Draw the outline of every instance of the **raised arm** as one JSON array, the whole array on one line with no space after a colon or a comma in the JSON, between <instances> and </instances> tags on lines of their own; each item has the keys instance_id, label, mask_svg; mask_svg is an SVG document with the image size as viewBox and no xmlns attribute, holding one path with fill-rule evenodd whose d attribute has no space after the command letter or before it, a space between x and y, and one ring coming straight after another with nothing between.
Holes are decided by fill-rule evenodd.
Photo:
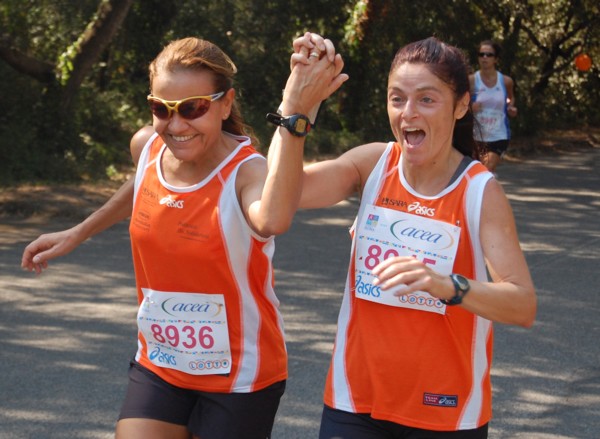
<instances>
[{"instance_id":1,"label":"raised arm","mask_svg":"<svg viewBox=\"0 0 600 439\"><path fill-rule=\"evenodd\" d=\"M287 128L279 127L275 132L269 149L267 174L263 186L260 179L256 179L255 184L244 190L247 196L243 197L242 204L247 211L249 222L256 231L263 236L268 236L283 233L289 228L299 203L302 188L303 172L303 150L306 138L292 134ZM298 63L294 66L286 84L282 103L279 110L282 116L308 115L310 110L332 94L347 80L348 76L342 73L343 61L339 54L332 57L309 56L309 61L305 63Z\"/></svg>"},{"instance_id":2,"label":"raised arm","mask_svg":"<svg viewBox=\"0 0 600 439\"><path fill-rule=\"evenodd\" d=\"M298 182L302 150L285 148L281 149L283 138L279 129L273 138L269 152L269 168L273 167L276 160L286 159L280 166L290 166L290 173L293 177L296 201L301 187L301 196L298 202L289 205L291 216L296 211L297 207L306 208L318 208L330 206L345 199L352 194L360 191L365 181L384 148L385 144L375 144L365 145L353 149L333 160L329 160L310 165L304 168L301 183ZM309 65L315 58L328 60L337 66L340 60L331 41L317 34L308 32L293 41L294 52L291 58L290 65L292 70L297 66ZM310 109L308 114L312 117L320 103ZM339 79L344 81L348 79L347 75L340 74ZM295 90L292 84L288 83L287 91ZM286 146L294 141L287 136ZM285 103L285 95L282 107Z\"/></svg>"}]
</instances>

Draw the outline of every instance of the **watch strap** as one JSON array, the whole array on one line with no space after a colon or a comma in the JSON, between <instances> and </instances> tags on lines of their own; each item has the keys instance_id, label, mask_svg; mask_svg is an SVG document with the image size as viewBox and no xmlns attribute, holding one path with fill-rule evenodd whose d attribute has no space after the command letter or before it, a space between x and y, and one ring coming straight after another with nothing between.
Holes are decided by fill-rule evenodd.
<instances>
[{"instance_id":1,"label":"watch strap","mask_svg":"<svg viewBox=\"0 0 600 439\"><path fill-rule=\"evenodd\" d=\"M313 107L308 113L307 116L309 118L311 125L311 129L314 129L316 126L322 102ZM277 113L281 115L284 113L282 113L283 101L278 108Z\"/></svg>"},{"instance_id":2,"label":"watch strap","mask_svg":"<svg viewBox=\"0 0 600 439\"><path fill-rule=\"evenodd\" d=\"M312 125L308 117L302 114L295 114L288 116L283 116L277 113L267 113L266 117L267 121L274 124L285 128L293 135L299 137L304 137L310 132Z\"/></svg>"},{"instance_id":3,"label":"watch strap","mask_svg":"<svg viewBox=\"0 0 600 439\"><path fill-rule=\"evenodd\" d=\"M267 121L273 124L280 126L282 126L281 123L283 116L279 113L267 113L266 117Z\"/></svg>"},{"instance_id":4,"label":"watch strap","mask_svg":"<svg viewBox=\"0 0 600 439\"><path fill-rule=\"evenodd\" d=\"M442 299L439 300L444 304L452 306L461 304L465 295L467 294L470 289L470 285L467 279L460 275L452 274L449 276L453 284L455 292L455 296L448 300Z\"/></svg>"}]
</instances>

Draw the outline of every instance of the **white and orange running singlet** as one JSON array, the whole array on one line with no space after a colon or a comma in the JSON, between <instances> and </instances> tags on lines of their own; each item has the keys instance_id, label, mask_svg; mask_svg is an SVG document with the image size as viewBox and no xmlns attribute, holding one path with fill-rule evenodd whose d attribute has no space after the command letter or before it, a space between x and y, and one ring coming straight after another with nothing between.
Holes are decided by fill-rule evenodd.
<instances>
[{"instance_id":1,"label":"white and orange running singlet","mask_svg":"<svg viewBox=\"0 0 600 439\"><path fill-rule=\"evenodd\" d=\"M457 306L446 306L425 292L399 297L388 297L372 283L370 271L377 263L390 256L408 255L420 258L443 274L458 273L472 279L487 280L486 271L479 236L479 221L484 188L491 175L481 163L472 161L457 179L436 196L422 196L409 186L402 173L401 147L396 143L390 143L369 177L362 195L361 206L351 232L353 240L347 282L340 312L333 356L326 384L324 401L330 407L356 413L368 413L374 418L429 430L453 430L474 429L488 422L491 416L491 396L490 369L492 357L492 323Z\"/></svg>"},{"instance_id":2,"label":"white and orange running singlet","mask_svg":"<svg viewBox=\"0 0 600 439\"><path fill-rule=\"evenodd\" d=\"M287 360L282 318L279 311L279 302L274 293L272 259L274 251L274 237L265 239L253 232L245 220L236 196L235 181L239 167L247 160L265 160L255 151L247 137L235 136L240 145L204 180L190 187L174 187L166 182L161 172L160 159L166 147L160 137L154 135L144 147L136 175L134 205L130 227L132 249L139 305L137 361L169 383L182 388L213 392L253 392L287 378Z\"/></svg>"}]
</instances>

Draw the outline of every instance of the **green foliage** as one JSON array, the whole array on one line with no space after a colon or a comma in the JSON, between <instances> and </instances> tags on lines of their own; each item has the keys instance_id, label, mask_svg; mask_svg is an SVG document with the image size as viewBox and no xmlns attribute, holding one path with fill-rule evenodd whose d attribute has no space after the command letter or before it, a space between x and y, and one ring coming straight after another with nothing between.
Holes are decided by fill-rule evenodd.
<instances>
[{"instance_id":1,"label":"green foliage","mask_svg":"<svg viewBox=\"0 0 600 439\"><path fill-rule=\"evenodd\" d=\"M13 178L22 179L28 179L33 177L28 170L34 167L37 167L43 163L36 154L34 146L36 142L34 132L31 128L35 121L31 110L36 104L37 97L40 92L34 81L19 75L7 66L0 63L0 75L3 79L0 83L0 96L2 96L2 105L3 109L0 113L0 141L2 146L0 150L0 184L5 185L11 183ZM22 90L22 93L10 93L8 83L13 90Z\"/></svg>"},{"instance_id":2,"label":"green foliage","mask_svg":"<svg viewBox=\"0 0 600 439\"><path fill-rule=\"evenodd\" d=\"M21 181L51 180L62 181L73 178L74 172L67 158L57 153L56 145L47 142L49 130L62 134L63 142L69 142L69 124L65 124L57 117L60 109L44 106L52 94L52 90L27 77L18 74L4 65L0 64L0 73L4 80L0 82L0 91L4 110L0 116L0 184L4 185Z\"/></svg>"},{"instance_id":3,"label":"green foliage","mask_svg":"<svg viewBox=\"0 0 600 439\"><path fill-rule=\"evenodd\" d=\"M600 124L600 80L597 72L600 61L600 5L592 0L424 0L417 2L406 0L302 0L224 0L216 2L185 0L135 0L123 25L86 78L68 111L60 105L63 86L74 68L73 61L84 31L92 22L100 0L63 1L59 0L3 0L0 6L0 46L9 47L54 66L55 82L42 83L16 70L0 58L0 100L4 106L0 116L0 186L21 181L90 179L103 178L130 164L128 141L135 130L151 121L145 98L149 88L147 66L166 43L175 38L196 36L213 41L232 57L239 70L235 86L246 121L255 129L265 151L274 128L265 122L264 115L278 107L289 70L292 39L306 31L316 31L332 40L343 57L350 80L322 106L317 128L307 142L308 155L334 155L363 142L391 140L386 108L386 86L389 67L397 49L411 41L434 35L464 49L476 69L478 43L493 37L505 48L499 69L515 78L519 117L513 121L513 132L527 134L545 129ZM576 70L572 60L580 52L587 52L595 62L589 73Z\"/></svg>"}]
</instances>

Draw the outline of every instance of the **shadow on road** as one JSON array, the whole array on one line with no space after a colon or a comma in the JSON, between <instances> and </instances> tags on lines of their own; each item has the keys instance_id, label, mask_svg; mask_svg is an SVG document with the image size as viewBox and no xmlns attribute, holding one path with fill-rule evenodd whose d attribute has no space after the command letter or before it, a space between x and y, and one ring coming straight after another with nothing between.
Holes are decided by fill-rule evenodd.
<instances>
[{"instance_id":1,"label":"shadow on road","mask_svg":"<svg viewBox=\"0 0 600 439\"><path fill-rule=\"evenodd\" d=\"M600 429L600 340L600 277L598 267L600 238L600 212L599 149L501 165L498 175L511 201L519 229L520 237L538 292L538 317L532 330L495 324L495 357L493 366L494 416L489 438L596 438ZM0 436L10 438L110 438L125 390L128 361L135 351L135 296L127 224L122 223L88 242L68 256L51 263L52 268L39 277L20 271L19 262L24 245L41 233L66 227L61 223L40 224L3 221L0 226L0 334L3 373L0 377ZM285 319L291 377L278 414L273 438L304 439L317 437L323 390L346 273L350 243L348 232L356 211L356 199L325 210L299 212L290 231L277 239L275 262L276 287Z\"/></svg>"}]
</instances>

